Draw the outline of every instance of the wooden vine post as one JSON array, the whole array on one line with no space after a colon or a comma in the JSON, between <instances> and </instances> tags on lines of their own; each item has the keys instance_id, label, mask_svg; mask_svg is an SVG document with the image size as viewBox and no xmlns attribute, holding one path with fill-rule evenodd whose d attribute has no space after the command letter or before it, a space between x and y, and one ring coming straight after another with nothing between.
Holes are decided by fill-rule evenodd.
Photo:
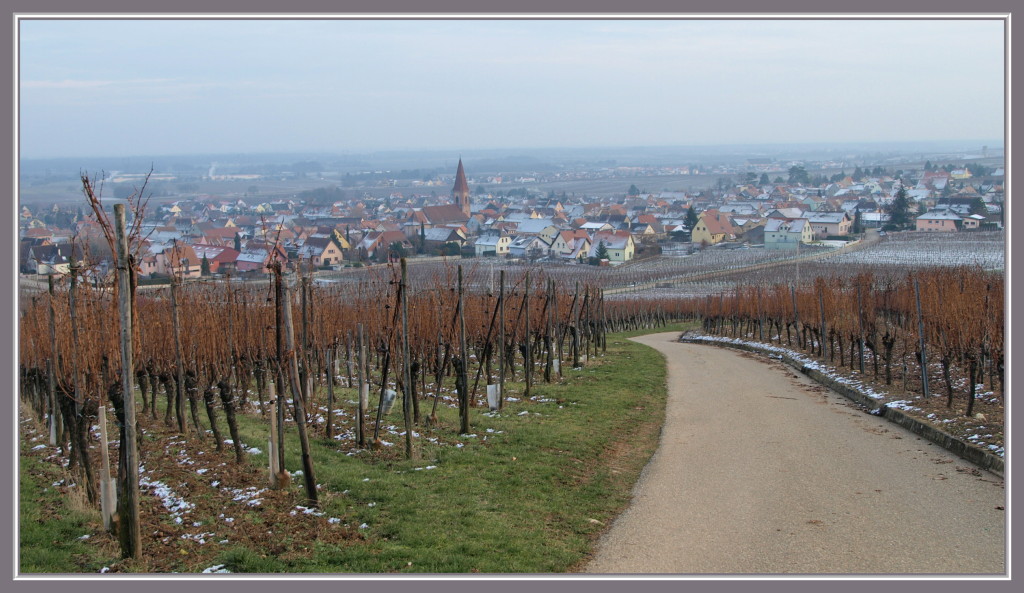
<instances>
[{"instance_id":1,"label":"wooden vine post","mask_svg":"<svg viewBox=\"0 0 1024 593\"><path fill-rule=\"evenodd\" d=\"M524 397L529 398L531 394L532 378L532 366L531 346L530 323L530 272L527 271L525 277L523 305L525 317L525 332L524 337L525 345L524 360L525 382Z\"/></svg>"},{"instance_id":2,"label":"wooden vine post","mask_svg":"<svg viewBox=\"0 0 1024 593\"><path fill-rule=\"evenodd\" d=\"M366 356L363 324L359 323L358 328L357 357L358 389L358 397L356 430L358 443L361 448L366 446L365 435L365 426L364 422L366 409L368 402L368 388L366 378Z\"/></svg>"},{"instance_id":3,"label":"wooden vine post","mask_svg":"<svg viewBox=\"0 0 1024 593\"><path fill-rule=\"evenodd\" d=\"M326 438L330 441L333 437L333 417L334 399L333 388L335 372L334 347L329 347L326 352L327 384L327 401Z\"/></svg>"},{"instance_id":4,"label":"wooden vine post","mask_svg":"<svg viewBox=\"0 0 1024 593\"><path fill-rule=\"evenodd\" d=\"M403 381L403 410L405 429L405 454L407 459L412 459L414 455L412 445L412 392L414 387L412 382L409 340L408 309L408 284L406 260L403 256L400 261L401 269L401 279L399 287L401 299L402 333Z\"/></svg>"},{"instance_id":5,"label":"wooden vine post","mask_svg":"<svg viewBox=\"0 0 1024 593\"><path fill-rule=\"evenodd\" d=\"M545 299L544 340L545 352L544 375L544 379L546 383L552 383L552 374L554 362L554 351L552 338L553 328L553 296L554 290L553 281L549 278L545 288Z\"/></svg>"},{"instance_id":6,"label":"wooden vine post","mask_svg":"<svg viewBox=\"0 0 1024 593\"><path fill-rule=\"evenodd\" d=\"M74 398L72 402L67 402L67 407L63 408L65 423L71 427L71 435L72 451L86 451L88 446L83 429L84 421L78 422L76 411L84 400L82 382L80 375L79 325L77 317L77 284L79 265L77 261L72 261L70 267L70 284L68 296L72 343L72 377ZM85 477L87 496L90 503L95 503L97 495L93 478L92 465L88 455L82 455L78 457ZM64 398L61 402L66 402L67 395L62 393L58 397ZM110 525L105 525L105 529L109 529Z\"/></svg>"},{"instance_id":7,"label":"wooden vine post","mask_svg":"<svg viewBox=\"0 0 1024 593\"><path fill-rule=\"evenodd\" d=\"M607 315L605 307L605 292L603 288L600 289L600 336L602 354L607 354L607 342L606 338L607 330Z\"/></svg>"},{"instance_id":8,"label":"wooden vine post","mask_svg":"<svg viewBox=\"0 0 1024 593\"><path fill-rule=\"evenodd\" d=\"M864 364L864 345L865 341L864 320L864 315L862 297L862 287L861 283L858 283L857 288L858 310L858 361L859 371L862 375L865 371Z\"/></svg>"},{"instance_id":9,"label":"wooden vine post","mask_svg":"<svg viewBox=\"0 0 1024 593\"><path fill-rule=\"evenodd\" d=\"M286 482L281 474L281 469L279 461L279 449L278 417L277 413L278 401L276 395L275 383L272 381L268 383L268 395L271 412L269 415L270 421L270 426L268 444L269 472L270 473L269 480L271 487L276 489L283 488L286 484Z\"/></svg>"},{"instance_id":10,"label":"wooden vine post","mask_svg":"<svg viewBox=\"0 0 1024 593\"><path fill-rule=\"evenodd\" d=\"M287 372L291 386L294 408L294 418L299 437L303 470L303 476L308 503L314 507L319 504L314 471L308 439L306 423L306 415L301 387L299 383L299 371L295 337L292 316L291 300L287 283L282 283L283 292L282 309L283 331L285 340Z\"/></svg>"},{"instance_id":11,"label":"wooden vine post","mask_svg":"<svg viewBox=\"0 0 1024 593\"><path fill-rule=\"evenodd\" d=\"M821 319L821 334L819 338L819 356L824 358L824 354L825 342L827 338L827 332L825 310L823 299L823 286L819 284L818 291L818 296Z\"/></svg>"},{"instance_id":12,"label":"wooden vine post","mask_svg":"<svg viewBox=\"0 0 1024 593\"><path fill-rule=\"evenodd\" d=\"M917 314L919 337L920 358L919 360L921 371L921 379L923 395L926 399L930 395L929 391L927 365L927 360L925 342L925 335L920 297L918 278L914 278L914 286ZM969 380L974 381L973 374Z\"/></svg>"},{"instance_id":13,"label":"wooden vine post","mask_svg":"<svg viewBox=\"0 0 1024 593\"><path fill-rule=\"evenodd\" d=\"M311 374L309 360L309 300L309 277L301 274L302 265L300 260L299 264L300 276L300 301L302 322L300 339L301 343L301 356L297 353L296 358L301 360L299 367L299 377L301 392L305 409L312 409L312 387L310 381Z\"/></svg>"},{"instance_id":14,"label":"wooden vine post","mask_svg":"<svg viewBox=\"0 0 1024 593\"><path fill-rule=\"evenodd\" d=\"M278 489L285 487L290 483L290 478L285 468L284 420L285 388L285 346L284 339L283 314L285 293L280 263L274 262L271 269L273 273L275 293L275 330L277 358L274 367L275 380L270 383L276 388L276 397L271 394L272 409L275 419L272 424L276 437L276 449L273 454L277 456L277 462L278 476L276 480Z\"/></svg>"},{"instance_id":15,"label":"wooden vine post","mask_svg":"<svg viewBox=\"0 0 1024 593\"><path fill-rule=\"evenodd\" d=\"M502 408L504 397L505 367L506 349L505 324L505 302L504 298L505 278L505 269L499 271L499 303L498 301L499 313L499 366L498 401L498 410Z\"/></svg>"},{"instance_id":16,"label":"wooden vine post","mask_svg":"<svg viewBox=\"0 0 1024 593\"><path fill-rule=\"evenodd\" d=\"M118 302L120 323L121 365L121 383L124 418L122 432L118 490L119 538L122 558L138 559L141 555L141 534L139 518L139 470L136 427L135 399L133 395L133 374L131 278L133 271L129 261L128 240L125 229L126 217L124 204L114 204L117 253Z\"/></svg>"},{"instance_id":17,"label":"wooden vine post","mask_svg":"<svg viewBox=\"0 0 1024 593\"><path fill-rule=\"evenodd\" d=\"M174 268L172 267L170 283L170 293L176 366L175 413L178 428L183 434L187 434L187 424L185 418L184 401L184 383L183 360L180 333L180 327L177 298L177 279ZM176 257L176 249L174 252Z\"/></svg>"},{"instance_id":18,"label":"wooden vine post","mask_svg":"<svg viewBox=\"0 0 1024 593\"><path fill-rule=\"evenodd\" d=\"M58 441L58 426L60 422L56 392L57 353L58 351L56 333L56 326L54 300L54 289L53 274L47 276L48 284L48 303L51 356L47 362L47 406L48 410L47 419L49 430L49 442L50 446L56 446Z\"/></svg>"},{"instance_id":19,"label":"wooden vine post","mask_svg":"<svg viewBox=\"0 0 1024 593\"><path fill-rule=\"evenodd\" d=\"M580 313L581 305L577 305L579 293L579 282L576 281L574 299L572 305L573 324L572 347L573 368L581 368L580 348L581 344L580 335Z\"/></svg>"},{"instance_id":20,"label":"wooden vine post","mask_svg":"<svg viewBox=\"0 0 1024 593\"><path fill-rule=\"evenodd\" d=\"M468 357L465 330L463 272L461 264L458 268L458 299L460 354L457 369L457 387L459 398L460 422L460 434L466 434L470 433L469 422L468 364Z\"/></svg>"},{"instance_id":21,"label":"wooden vine post","mask_svg":"<svg viewBox=\"0 0 1024 593\"><path fill-rule=\"evenodd\" d=\"M799 348L803 349L804 347L800 329L799 312L798 308L795 288L795 284L791 284L790 287L793 309L794 327L794 333L796 333L798 346Z\"/></svg>"}]
</instances>

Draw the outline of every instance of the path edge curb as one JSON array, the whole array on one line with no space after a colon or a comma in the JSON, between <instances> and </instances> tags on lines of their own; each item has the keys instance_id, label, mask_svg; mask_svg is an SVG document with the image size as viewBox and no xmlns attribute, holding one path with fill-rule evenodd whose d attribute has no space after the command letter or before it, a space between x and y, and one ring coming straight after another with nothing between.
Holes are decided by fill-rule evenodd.
<instances>
[{"instance_id":1,"label":"path edge curb","mask_svg":"<svg viewBox=\"0 0 1024 593\"><path fill-rule=\"evenodd\" d=\"M866 409L872 413L900 426L921 437L949 451L971 463L1004 479L1005 465L1004 459L909 415L898 409L887 406L850 385L843 384L783 352L770 352L750 344L733 342L725 342L718 339L704 339L698 336L689 336L684 333L679 338L678 342L731 348L768 356L781 361L818 383L836 392Z\"/></svg>"}]
</instances>

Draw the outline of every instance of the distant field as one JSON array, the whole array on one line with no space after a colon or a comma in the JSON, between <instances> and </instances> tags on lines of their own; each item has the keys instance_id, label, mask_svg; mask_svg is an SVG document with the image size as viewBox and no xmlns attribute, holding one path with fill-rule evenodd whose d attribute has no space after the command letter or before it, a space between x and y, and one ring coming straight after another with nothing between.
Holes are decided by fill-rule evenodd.
<instances>
[{"instance_id":1,"label":"distant field","mask_svg":"<svg viewBox=\"0 0 1024 593\"><path fill-rule=\"evenodd\" d=\"M254 187L259 191L251 197L257 198L261 196L268 200L280 197L290 197L300 192L321 187L332 187L338 185L337 181L307 180L290 180L286 181L209 181L197 182L198 191L181 194L177 193L176 182L168 182L170 195L164 195L159 191L152 193L151 202L158 203L165 200L193 199L197 194L206 194L217 197L238 198L247 195L250 188ZM43 203L48 204L56 202L61 204L76 203L85 205L81 184L69 181L34 185L21 186L18 193L23 204ZM112 195L109 184L104 195Z\"/></svg>"},{"instance_id":2,"label":"distant field","mask_svg":"<svg viewBox=\"0 0 1024 593\"><path fill-rule=\"evenodd\" d=\"M958 265L977 266L991 270L1002 270L1005 266L1005 234L1000 232L936 233L907 232L892 234L889 238L873 248L839 255L830 261L837 265L850 264L888 266L954 266Z\"/></svg>"}]
</instances>

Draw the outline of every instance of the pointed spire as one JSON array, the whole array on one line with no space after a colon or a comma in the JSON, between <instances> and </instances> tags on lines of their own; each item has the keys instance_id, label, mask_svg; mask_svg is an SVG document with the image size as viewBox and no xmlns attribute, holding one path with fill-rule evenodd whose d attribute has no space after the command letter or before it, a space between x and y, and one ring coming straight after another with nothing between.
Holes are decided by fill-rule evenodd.
<instances>
[{"instance_id":1,"label":"pointed spire","mask_svg":"<svg viewBox=\"0 0 1024 593\"><path fill-rule=\"evenodd\" d=\"M458 165L455 183L452 192L456 195L463 193L468 194L469 190L468 184L466 178L462 161L460 156Z\"/></svg>"},{"instance_id":2,"label":"pointed spire","mask_svg":"<svg viewBox=\"0 0 1024 593\"><path fill-rule=\"evenodd\" d=\"M461 157L460 157L458 165L455 183L452 192L453 197L463 212L465 216L470 217L470 210L469 187L466 178Z\"/></svg>"}]
</instances>

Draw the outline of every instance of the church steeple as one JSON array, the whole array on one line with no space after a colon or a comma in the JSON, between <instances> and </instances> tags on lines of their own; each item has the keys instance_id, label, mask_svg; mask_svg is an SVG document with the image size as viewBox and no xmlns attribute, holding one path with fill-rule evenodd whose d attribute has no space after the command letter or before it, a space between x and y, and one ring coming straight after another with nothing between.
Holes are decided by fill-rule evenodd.
<instances>
[{"instance_id":1,"label":"church steeple","mask_svg":"<svg viewBox=\"0 0 1024 593\"><path fill-rule=\"evenodd\" d=\"M452 195L458 205L459 205L465 216L469 217L471 213L470 209L469 188L466 178L461 157L460 157L458 165L455 183L452 190Z\"/></svg>"}]
</instances>

